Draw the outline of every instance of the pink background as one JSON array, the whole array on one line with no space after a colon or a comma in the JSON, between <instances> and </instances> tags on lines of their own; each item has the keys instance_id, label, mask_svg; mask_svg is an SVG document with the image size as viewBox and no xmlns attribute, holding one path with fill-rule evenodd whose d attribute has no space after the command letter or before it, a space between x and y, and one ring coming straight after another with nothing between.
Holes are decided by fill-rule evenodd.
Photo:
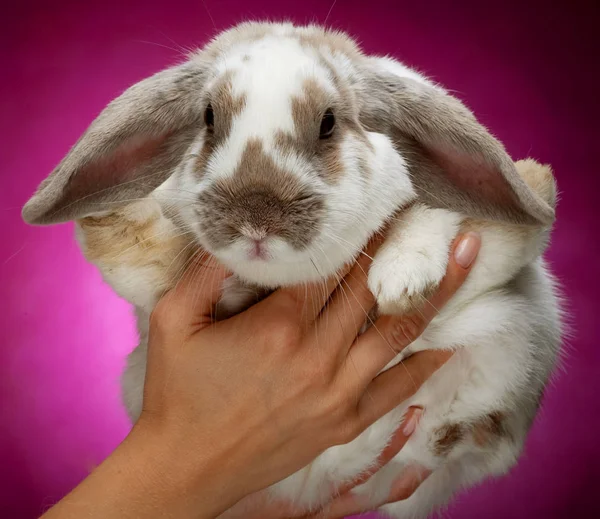
<instances>
[{"instance_id":1,"label":"pink background","mask_svg":"<svg viewBox=\"0 0 600 519\"><path fill-rule=\"evenodd\" d=\"M275 1L106 1L20 2L18 6L2 7L1 26L0 209L1 227L0 254L2 341L0 345L0 517L30 519L80 481L127 434L128 426L119 398L118 378L126 355L136 343L129 307L116 298L80 254L73 241L71 224L44 229L26 227L20 220L20 208L42 178L50 172L101 108L130 84L174 62L182 48L201 44L216 31L243 19L267 17L323 22L334 0L297 2L294 6ZM563 194L549 260L564 283L574 330L563 369L547 395L545 406L529 438L525 456L510 476L463 494L449 511L448 518L527 518L600 517L597 432L600 427L600 394L598 328L599 224L598 117L598 15L589 4L571 1L567 7L552 7L546 2L527 2L527 8L505 2L366 2L338 0L327 21L358 36L368 51L393 54L429 73L463 98L518 158L530 155L554 166Z\"/></svg>"}]
</instances>

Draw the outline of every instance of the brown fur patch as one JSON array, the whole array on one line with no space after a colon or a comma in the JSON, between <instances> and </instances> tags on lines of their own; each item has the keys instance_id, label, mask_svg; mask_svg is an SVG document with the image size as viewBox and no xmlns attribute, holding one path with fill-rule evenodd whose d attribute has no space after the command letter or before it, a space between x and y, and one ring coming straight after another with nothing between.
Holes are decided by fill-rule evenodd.
<instances>
[{"instance_id":1,"label":"brown fur patch","mask_svg":"<svg viewBox=\"0 0 600 519\"><path fill-rule=\"evenodd\" d=\"M322 88L315 79L309 78L304 81L303 88L303 95L292 97L292 117L294 122L295 130L298 139L304 142L309 142L318 138L318 130L321 122L321 118L324 113L333 103L332 95Z\"/></svg>"},{"instance_id":2,"label":"brown fur patch","mask_svg":"<svg viewBox=\"0 0 600 519\"><path fill-rule=\"evenodd\" d=\"M232 73L226 73L213 90L210 97L210 102L213 109L215 120L214 130L211 131L205 130L205 139L194 168L199 177L203 175L209 159L215 148L229 137L234 118L240 114L246 105L246 95L234 96L232 85Z\"/></svg>"},{"instance_id":3,"label":"brown fur patch","mask_svg":"<svg viewBox=\"0 0 600 519\"><path fill-rule=\"evenodd\" d=\"M449 423L436 430L434 434L436 438L433 448L436 455L441 456L447 455L455 445L462 441L465 435L464 425L456 423Z\"/></svg>"},{"instance_id":4,"label":"brown fur patch","mask_svg":"<svg viewBox=\"0 0 600 519\"><path fill-rule=\"evenodd\" d=\"M274 234L283 238L294 248L301 249L307 246L317 231L319 223L324 214L324 203L320 196L311 192L292 174L281 169L263 149L262 142L256 138L248 142L240 161L240 165L230 178L220 180L212 187L200 195L198 212L203 232L213 247L218 248L225 246L241 235L241 229L251 229L261 235Z\"/></svg>"},{"instance_id":5,"label":"brown fur patch","mask_svg":"<svg viewBox=\"0 0 600 519\"><path fill-rule=\"evenodd\" d=\"M208 162L211 156L214 151L215 147L214 139L210 136L206 135L201 149L196 160L194 167L194 171L197 177L200 178L204 175Z\"/></svg>"},{"instance_id":6,"label":"brown fur patch","mask_svg":"<svg viewBox=\"0 0 600 519\"><path fill-rule=\"evenodd\" d=\"M500 438L507 437L509 434L505 425L506 415L499 411L494 411L485 416L473 424L472 429L473 438L476 444L480 446L486 446Z\"/></svg>"},{"instance_id":7,"label":"brown fur patch","mask_svg":"<svg viewBox=\"0 0 600 519\"><path fill-rule=\"evenodd\" d=\"M210 95L210 102L213 108L215 120L214 138L217 143L225 139L229 136L234 118L240 114L246 105L246 95L235 96L233 92L233 87L232 82L233 76L233 72L226 72L214 88Z\"/></svg>"},{"instance_id":8,"label":"brown fur patch","mask_svg":"<svg viewBox=\"0 0 600 519\"><path fill-rule=\"evenodd\" d=\"M494 411L470 423L453 423L447 424L437 429L434 434L435 440L433 448L434 452L437 456L445 456L449 454L452 449L470 435L475 443L482 448L490 445L503 438L510 438L510 433L506 425L506 414L500 411Z\"/></svg>"},{"instance_id":9,"label":"brown fur patch","mask_svg":"<svg viewBox=\"0 0 600 519\"><path fill-rule=\"evenodd\" d=\"M157 203L155 211L144 210L144 219L134 214L142 203L147 207L155 202L146 201L116 210L105 216L83 218L77 221L84 236L82 247L85 258L109 271L114 268L125 267L152 269L156 271L157 290L169 287L182 267L196 249L190 246L188 255L180 253L189 243L186 239L174 230L167 232L161 225L165 222Z\"/></svg>"},{"instance_id":10,"label":"brown fur patch","mask_svg":"<svg viewBox=\"0 0 600 519\"><path fill-rule=\"evenodd\" d=\"M310 158L311 154L320 157L321 161L315 161L315 167L326 181L330 183L337 183L344 173L344 166L340 146L346 136L351 135L372 150L372 147L364 131L346 108L342 107L336 95L328 92L313 78L307 78L304 83L302 95L292 97L292 117L294 122L295 134L291 135L283 132L278 133L275 140L276 144L284 153L289 150L297 154ZM332 136L327 139L319 140L319 129L323 115L328 108L332 108L336 121L336 126ZM367 173L366 160L364 158L360 168Z\"/></svg>"},{"instance_id":11,"label":"brown fur patch","mask_svg":"<svg viewBox=\"0 0 600 519\"><path fill-rule=\"evenodd\" d=\"M323 156L323 172L326 178L331 182L337 182L344 174L345 168L340 147L335 145L333 146L328 146Z\"/></svg>"}]
</instances>

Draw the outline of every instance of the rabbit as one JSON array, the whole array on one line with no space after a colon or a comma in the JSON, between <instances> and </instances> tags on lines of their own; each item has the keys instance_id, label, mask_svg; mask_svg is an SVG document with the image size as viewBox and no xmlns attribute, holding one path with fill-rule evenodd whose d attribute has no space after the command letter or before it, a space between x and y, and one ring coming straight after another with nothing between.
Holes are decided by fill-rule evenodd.
<instances>
[{"instance_id":1,"label":"rabbit","mask_svg":"<svg viewBox=\"0 0 600 519\"><path fill-rule=\"evenodd\" d=\"M454 355L410 398L349 442L326 450L308 466L262 492L270 499L290 501L306 512L324 506L334 490L371 467L412 405L425 410L403 451L366 482L353 489L368 509L377 507L392 518L422 518L448 503L458 490L506 473L516 464L561 352L563 321L558 284L543 259L555 217L557 190L551 168L530 159L515 162L465 105L432 80L392 58L365 55L349 35L316 25L298 26L291 23L245 22L224 31L181 63L133 85L107 106L23 208L23 217L29 224L44 225L74 220L81 250L118 294L135 306L141 342L129 357L122 382L125 405L133 422L141 412L149 317L161 294L172 288L194 256L208 252L236 275L226 281L218 308L219 319L237 313L278 287L321 280L355 259L369 239L389 223L390 228L368 271L368 286L376 297L378 314L414 312L439 285L445 273L452 242L459 233L474 231L481 235L481 251L465 283L420 336L385 368L395 365L418 350L454 350ZM434 471L408 499L383 506L395 478L412 463ZM244 517L243 502L225 516Z\"/></svg>"}]
</instances>

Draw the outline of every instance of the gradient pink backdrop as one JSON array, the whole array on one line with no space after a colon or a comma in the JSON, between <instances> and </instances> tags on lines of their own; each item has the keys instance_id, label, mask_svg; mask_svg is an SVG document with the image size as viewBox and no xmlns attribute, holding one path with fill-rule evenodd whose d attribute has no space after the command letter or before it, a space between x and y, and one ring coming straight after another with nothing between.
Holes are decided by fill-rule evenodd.
<instances>
[{"instance_id":1,"label":"gradient pink backdrop","mask_svg":"<svg viewBox=\"0 0 600 519\"><path fill-rule=\"evenodd\" d=\"M21 2L18 6L3 7L1 15L0 206L1 227L0 254L2 341L0 345L0 517L30 519L80 481L125 435L129 427L120 403L118 379L126 355L136 342L128 305L117 299L92 267L85 263L73 240L71 224L44 229L27 227L20 221L20 207L106 103L132 83L176 61L181 48L202 44L214 31L246 18L287 17L300 22L325 20L333 0L292 3L201 0L156 2L150 1ZM598 11L579 1L555 8L544 2L529 2L526 7L504 2L366 2L338 0L327 21L358 36L368 51L393 54L437 78L464 99L507 146L513 157L531 156L553 164L563 193L558 213L558 222L549 259L564 283L575 330L562 371L547 395L544 409L531 434L524 458L510 476L463 494L447 513L449 518L527 518L600 517L597 432L600 427L598 318L599 178L596 156L600 141L598 126Z\"/></svg>"}]
</instances>

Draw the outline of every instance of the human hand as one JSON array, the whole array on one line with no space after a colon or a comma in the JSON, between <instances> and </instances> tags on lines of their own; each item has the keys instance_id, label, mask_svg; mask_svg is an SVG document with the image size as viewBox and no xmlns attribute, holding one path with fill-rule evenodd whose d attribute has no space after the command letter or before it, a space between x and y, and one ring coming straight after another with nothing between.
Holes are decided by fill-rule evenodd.
<instances>
[{"instance_id":1,"label":"human hand","mask_svg":"<svg viewBox=\"0 0 600 519\"><path fill-rule=\"evenodd\" d=\"M317 512L306 515L304 511L284 502L276 502L266 496L262 499L254 500L251 510L246 506L244 510L244 519L340 519L348 516L365 512L367 508L357 495L351 492L353 488L364 483L398 454L410 437L417 425L423 409L411 407L407 412L403 421L385 449L381 453L370 469L335 491L330 502ZM469 265L463 268L452 254L447 270L446 275L437 292L431 299L423 304L423 308L414 310L425 318L421 321L411 321L417 324L414 335L406 339L405 347L415 338L423 332L428 323L463 283L474 260L474 256L469 259L463 257L461 263ZM408 498L431 473L428 469L418 466L410 466L395 481L386 500L376 507ZM425 373L434 373L441 359L438 355L446 355L444 351L428 357L415 354L421 357L418 362ZM470 246L472 254L476 255L480 246L479 238L472 235ZM455 240L454 252L461 241L461 236ZM413 319L408 314L404 319ZM370 503L372 509L374 504Z\"/></svg>"},{"instance_id":2,"label":"human hand","mask_svg":"<svg viewBox=\"0 0 600 519\"><path fill-rule=\"evenodd\" d=\"M143 412L133 433L158 439L171 475L175 472L194 508L214 516L244 496L260 490L300 469L329 447L351 441L369 425L416 392L422 383L449 358L450 352L420 352L382 374L377 374L395 355L419 336L438 310L465 280L468 270L451 261L441 289L421 311L413 315L380 318L374 328L357 338L367 312L376 303L367 288L366 275L370 260L379 244L376 240L344 276L340 284L336 278L315 285L281 289L244 312L225 321L214 323L211 316L227 272L212 260L201 262L185 276L179 285L161 300L151 318L147 374ZM345 492L322 517L338 517L353 505L353 496ZM400 429L381 461L386 462L398 452L408 438ZM209 503L202 488L209 473L213 488ZM407 480L400 497L418 485ZM263 509L261 517L286 517L282 515L266 515Z\"/></svg>"}]
</instances>

